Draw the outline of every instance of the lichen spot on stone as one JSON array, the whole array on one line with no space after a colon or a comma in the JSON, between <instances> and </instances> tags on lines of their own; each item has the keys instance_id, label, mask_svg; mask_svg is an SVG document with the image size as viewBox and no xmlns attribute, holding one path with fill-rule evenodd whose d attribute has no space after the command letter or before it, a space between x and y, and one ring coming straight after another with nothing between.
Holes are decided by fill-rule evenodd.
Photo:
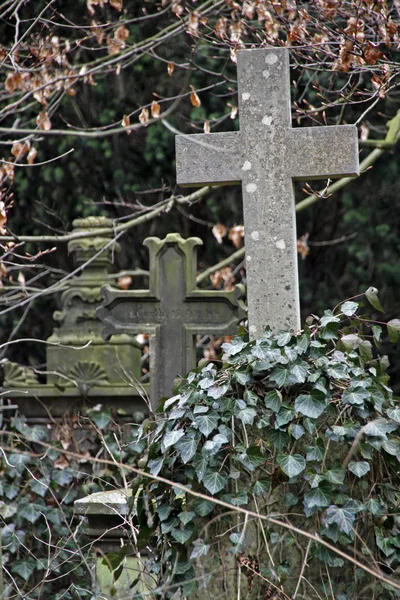
<instances>
[{"instance_id":1,"label":"lichen spot on stone","mask_svg":"<svg viewBox=\"0 0 400 600\"><path fill-rule=\"evenodd\" d=\"M246 185L246 191L249 193L254 193L257 189L257 185L254 183L250 183Z\"/></svg>"},{"instance_id":2,"label":"lichen spot on stone","mask_svg":"<svg viewBox=\"0 0 400 600\"><path fill-rule=\"evenodd\" d=\"M275 245L279 250L284 250L286 247L285 241L282 239L281 239L277 241Z\"/></svg>"},{"instance_id":3,"label":"lichen spot on stone","mask_svg":"<svg viewBox=\"0 0 400 600\"><path fill-rule=\"evenodd\" d=\"M277 55L272 53L268 53L265 58L265 63L269 65L273 65L274 64L278 61L278 57Z\"/></svg>"},{"instance_id":4,"label":"lichen spot on stone","mask_svg":"<svg viewBox=\"0 0 400 600\"><path fill-rule=\"evenodd\" d=\"M249 161L245 161L242 168L243 171L247 171L251 170L252 166L251 162Z\"/></svg>"},{"instance_id":5,"label":"lichen spot on stone","mask_svg":"<svg viewBox=\"0 0 400 600\"><path fill-rule=\"evenodd\" d=\"M254 241L258 241L260 239L260 235L259 231L255 231L251 232L251 237Z\"/></svg>"},{"instance_id":6,"label":"lichen spot on stone","mask_svg":"<svg viewBox=\"0 0 400 600\"><path fill-rule=\"evenodd\" d=\"M262 124L267 125L267 126L271 125L272 121L272 116L268 115L265 115L262 120Z\"/></svg>"},{"instance_id":7,"label":"lichen spot on stone","mask_svg":"<svg viewBox=\"0 0 400 600\"><path fill-rule=\"evenodd\" d=\"M268 79L270 76L270 71L267 69L265 69L262 74L264 75L262 76L266 79Z\"/></svg>"},{"instance_id":8,"label":"lichen spot on stone","mask_svg":"<svg viewBox=\"0 0 400 600\"><path fill-rule=\"evenodd\" d=\"M249 99L250 97L250 93L248 92L243 92L242 95L242 100L245 101Z\"/></svg>"},{"instance_id":9,"label":"lichen spot on stone","mask_svg":"<svg viewBox=\"0 0 400 600\"><path fill-rule=\"evenodd\" d=\"M250 325L249 330L250 333L252 334L256 333L257 329L255 325Z\"/></svg>"},{"instance_id":10,"label":"lichen spot on stone","mask_svg":"<svg viewBox=\"0 0 400 600\"><path fill-rule=\"evenodd\" d=\"M247 256L246 259L247 262L251 262L252 258L252 256Z\"/></svg>"}]
</instances>

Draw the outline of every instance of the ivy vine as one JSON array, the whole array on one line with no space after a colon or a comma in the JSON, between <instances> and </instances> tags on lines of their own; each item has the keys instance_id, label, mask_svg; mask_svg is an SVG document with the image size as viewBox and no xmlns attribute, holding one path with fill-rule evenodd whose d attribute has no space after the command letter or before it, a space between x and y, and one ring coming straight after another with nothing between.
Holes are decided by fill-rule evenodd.
<instances>
[{"instance_id":1,"label":"ivy vine","mask_svg":"<svg viewBox=\"0 0 400 600\"><path fill-rule=\"evenodd\" d=\"M400 574L399 462L400 458L400 405L389 386L387 357L379 355L384 326L361 315L361 304L350 299L320 318L311 317L302 332L267 332L263 339L247 342L242 334L224 345L222 361L205 362L182 382L175 396L162 402L155 419L143 422L133 443L144 455L140 464L153 475L160 475L209 497L197 498L163 482L138 478L134 480L133 508L139 528L138 544L151 549L146 568L156 580L153 596L172 597L179 588L182 596L198 595L212 575L201 576L201 561L222 567L221 546L241 570L247 598L265 598L274 591L276 598L294 597L302 591L302 597L347 600L358 598L395 598L395 588L350 563L325 546L263 522L248 524L243 516L213 503L211 497L222 500L232 506L252 509L312 533L389 578ZM390 339L396 343L400 334L399 320L388 323ZM376 294L368 298L375 307L378 301Z\"/></svg>"}]
</instances>

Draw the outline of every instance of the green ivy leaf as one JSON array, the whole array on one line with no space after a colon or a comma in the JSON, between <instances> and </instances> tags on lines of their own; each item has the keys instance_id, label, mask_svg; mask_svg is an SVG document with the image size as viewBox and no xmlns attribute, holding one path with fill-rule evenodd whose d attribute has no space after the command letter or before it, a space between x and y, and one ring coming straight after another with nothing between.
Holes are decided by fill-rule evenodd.
<instances>
[{"instance_id":1,"label":"green ivy leaf","mask_svg":"<svg viewBox=\"0 0 400 600\"><path fill-rule=\"evenodd\" d=\"M176 444L179 439L180 441L181 437L183 437L185 433L184 429L177 429L179 430L174 430L169 432L164 435L163 440L163 445L165 449L172 446Z\"/></svg>"},{"instance_id":2,"label":"green ivy leaf","mask_svg":"<svg viewBox=\"0 0 400 600\"><path fill-rule=\"evenodd\" d=\"M294 419L295 413L293 409L289 409L283 406L282 406L279 412L276 416L275 427L278 428L283 426L290 422Z\"/></svg>"},{"instance_id":3,"label":"green ivy leaf","mask_svg":"<svg viewBox=\"0 0 400 600\"><path fill-rule=\"evenodd\" d=\"M389 338L392 343L396 343L399 341L400 337L400 319L392 319L387 323L387 327Z\"/></svg>"},{"instance_id":4,"label":"green ivy leaf","mask_svg":"<svg viewBox=\"0 0 400 600\"><path fill-rule=\"evenodd\" d=\"M207 438L213 430L217 428L219 421L219 416L216 412L196 417L194 422L198 427L201 433Z\"/></svg>"},{"instance_id":5,"label":"green ivy leaf","mask_svg":"<svg viewBox=\"0 0 400 600\"><path fill-rule=\"evenodd\" d=\"M365 295L369 303L377 310L381 312L385 312L379 300L378 295L378 289L374 287L371 286L366 290Z\"/></svg>"},{"instance_id":6,"label":"green ivy leaf","mask_svg":"<svg viewBox=\"0 0 400 600\"><path fill-rule=\"evenodd\" d=\"M364 475L370 471L370 466L368 462L364 461L351 461L348 465L348 469L355 475L359 478L363 477Z\"/></svg>"},{"instance_id":7,"label":"green ivy leaf","mask_svg":"<svg viewBox=\"0 0 400 600\"><path fill-rule=\"evenodd\" d=\"M275 367L270 374L269 380L274 383L279 387L283 387L285 384L288 378L289 373L288 369L281 367Z\"/></svg>"},{"instance_id":8,"label":"green ivy leaf","mask_svg":"<svg viewBox=\"0 0 400 600\"><path fill-rule=\"evenodd\" d=\"M294 407L296 411L303 415L307 417L316 419L323 413L326 407L326 402L322 402L318 400L311 395L307 394L302 394L296 398Z\"/></svg>"},{"instance_id":9,"label":"green ivy leaf","mask_svg":"<svg viewBox=\"0 0 400 600\"><path fill-rule=\"evenodd\" d=\"M318 488L312 489L304 494L304 503L305 507L309 510L315 507L320 508L326 507L330 505L331 501L331 487L325 484L321 484Z\"/></svg>"},{"instance_id":10,"label":"green ivy leaf","mask_svg":"<svg viewBox=\"0 0 400 600\"><path fill-rule=\"evenodd\" d=\"M222 385L212 385L212 386L208 388L207 393L208 396L214 399L218 399L225 395L227 391L228 391L230 387L230 383L226 383Z\"/></svg>"},{"instance_id":11,"label":"green ivy leaf","mask_svg":"<svg viewBox=\"0 0 400 600\"><path fill-rule=\"evenodd\" d=\"M183 524L186 525L193 520L193 519L196 515L197 514L193 511L188 511L190 512L185 511L178 514L178 517Z\"/></svg>"},{"instance_id":12,"label":"green ivy leaf","mask_svg":"<svg viewBox=\"0 0 400 600\"><path fill-rule=\"evenodd\" d=\"M337 524L340 530L344 532L346 535L353 534L353 524L355 520L355 513L350 509L346 508L346 506L342 507L339 507L335 505L331 505L326 509L324 516L324 522L328 524Z\"/></svg>"},{"instance_id":13,"label":"green ivy leaf","mask_svg":"<svg viewBox=\"0 0 400 600\"><path fill-rule=\"evenodd\" d=\"M251 490L253 494L258 495L263 495L267 493L270 490L271 484L270 480L266 478L261 478L256 481L253 485Z\"/></svg>"},{"instance_id":14,"label":"green ivy leaf","mask_svg":"<svg viewBox=\"0 0 400 600\"><path fill-rule=\"evenodd\" d=\"M191 536L193 532L192 530L185 528L182 529L178 528L174 528L171 532L172 537L178 542L181 544L185 544L189 539Z\"/></svg>"},{"instance_id":15,"label":"green ivy leaf","mask_svg":"<svg viewBox=\"0 0 400 600\"><path fill-rule=\"evenodd\" d=\"M225 353L229 356L233 356L237 354L242 351L247 344L242 338L236 337L229 344L229 342L222 344L222 348Z\"/></svg>"},{"instance_id":16,"label":"green ivy leaf","mask_svg":"<svg viewBox=\"0 0 400 600\"><path fill-rule=\"evenodd\" d=\"M10 568L13 574L16 574L23 578L26 582L37 568L43 568L39 562L32 559L26 558L24 559L13 560L11 563Z\"/></svg>"},{"instance_id":17,"label":"green ivy leaf","mask_svg":"<svg viewBox=\"0 0 400 600\"><path fill-rule=\"evenodd\" d=\"M393 542L395 541L394 538L388 537L384 537L383 535L377 534L376 537L376 543L378 547L383 552L386 557L390 557L396 550L396 546Z\"/></svg>"},{"instance_id":18,"label":"green ivy leaf","mask_svg":"<svg viewBox=\"0 0 400 600\"><path fill-rule=\"evenodd\" d=\"M343 404L359 405L363 405L364 401L370 397L370 393L365 389L360 387L356 387L355 389L346 390L343 394L342 399Z\"/></svg>"},{"instance_id":19,"label":"green ivy leaf","mask_svg":"<svg viewBox=\"0 0 400 600\"><path fill-rule=\"evenodd\" d=\"M264 403L266 407L274 412L278 413L281 407L282 397L281 393L276 390L274 390L267 393L264 398Z\"/></svg>"},{"instance_id":20,"label":"green ivy leaf","mask_svg":"<svg viewBox=\"0 0 400 600\"><path fill-rule=\"evenodd\" d=\"M44 511L44 507L34 503L29 503L19 507L19 511L18 512L19 516L33 524L41 517L41 513Z\"/></svg>"},{"instance_id":21,"label":"green ivy leaf","mask_svg":"<svg viewBox=\"0 0 400 600\"><path fill-rule=\"evenodd\" d=\"M193 457L195 455L200 440L200 436L193 433L189 433L180 439L176 445L176 448L180 454L181 459L184 464L188 463Z\"/></svg>"},{"instance_id":22,"label":"green ivy leaf","mask_svg":"<svg viewBox=\"0 0 400 600\"><path fill-rule=\"evenodd\" d=\"M237 418L242 421L243 425L252 425L254 421L254 419L257 415L257 411L254 408L248 407L241 410L236 414Z\"/></svg>"},{"instance_id":23,"label":"green ivy leaf","mask_svg":"<svg viewBox=\"0 0 400 600\"><path fill-rule=\"evenodd\" d=\"M91 419L98 429L102 430L106 428L110 423L111 421L111 415L107 412L100 412L92 411L90 414Z\"/></svg>"},{"instance_id":24,"label":"green ivy leaf","mask_svg":"<svg viewBox=\"0 0 400 600\"><path fill-rule=\"evenodd\" d=\"M164 462L164 458L162 458L158 459L150 460L147 465L151 474L157 476L160 472L162 468Z\"/></svg>"},{"instance_id":25,"label":"green ivy leaf","mask_svg":"<svg viewBox=\"0 0 400 600\"><path fill-rule=\"evenodd\" d=\"M207 470L204 476L203 480L203 484L210 493L214 495L224 489L227 483L228 479L226 475L216 472L210 471L212 470Z\"/></svg>"},{"instance_id":26,"label":"green ivy leaf","mask_svg":"<svg viewBox=\"0 0 400 600\"><path fill-rule=\"evenodd\" d=\"M290 478L294 477L301 473L306 467L306 460L302 455L298 454L291 455L279 454L277 460L277 461L283 472Z\"/></svg>"},{"instance_id":27,"label":"green ivy leaf","mask_svg":"<svg viewBox=\"0 0 400 600\"><path fill-rule=\"evenodd\" d=\"M196 473L198 481L201 482L207 469L208 465L208 459L203 456L199 454L194 456L193 459L192 463Z\"/></svg>"},{"instance_id":28,"label":"green ivy leaf","mask_svg":"<svg viewBox=\"0 0 400 600\"><path fill-rule=\"evenodd\" d=\"M399 424L400 424L400 408L396 408L392 409L387 409L386 413L389 418L395 422Z\"/></svg>"},{"instance_id":29,"label":"green ivy leaf","mask_svg":"<svg viewBox=\"0 0 400 600\"><path fill-rule=\"evenodd\" d=\"M304 361L300 361L289 368L288 379L288 384L294 384L305 383L309 369L309 365Z\"/></svg>"},{"instance_id":30,"label":"green ivy leaf","mask_svg":"<svg viewBox=\"0 0 400 600\"><path fill-rule=\"evenodd\" d=\"M339 317L338 317L334 315L333 314L331 310L326 310L328 311L325 311L323 316L320 320L321 326L324 327L329 324L332 323L339 323L340 321Z\"/></svg>"},{"instance_id":31,"label":"green ivy leaf","mask_svg":"<svg viewBox=\"0 0 400 600\"><path fill-rule=\"evenodd\" d=\"M342 467L335 467L331 469L330 469L323 473L323 474L327 481L331 483L339 485L343 484L346 472L346 470Z\"/></svg>"},{"instance_id":32,"label":"green ivy leaf","mask_svg":"<svg viewBox=\"0 0 400 600\"><path fill-rule=\"evenodd\" d=\"M290 342L292 338L292 334L288 332L279 332L276 336L276 342L279 347L282 347L286 345Z\"/></svg>"},{"instance_id":33,"label":"green ivy leaf","mask_svg":"<svg viewBox=\"0 0 400 600\"><path fill-rule=\"evenodd\" d=\"M201 500L197 500L193 503L192 507L197 514L202 517L209 515L213 510L215 506L215 504L208 500L202 499Z\"/></svg>"},{"instance_id":34,"label":"green ivy leaf","mask_svg":"<svg viewBox=\"0 0 400 600\"><path fill-rule=\"evenodd\" d=\"M397 429L397 424L388 421L384 419L378 419L368 423L364 426L363 431L367 436L370 436L386 438L387 434Z\"/></svg>"},{"instance_id":35,"label":"green ivy leaf","mask_svg":"<svg viewBox=\"0 0 400 600\"><path fill-rule=\"evenodd\" d=\"M289 431L293 438L297 440L299 439L305 434L305 430L302 426L298 424L292 423L290 426Z\"/></svg>"},{"instance_id":36,"label":"green ivy leaf","mask_svg":"<svg viewBox=\"0 0 400 600\"><path fill-rule=\"evenodd\" d=\"M340 308L342 313L347 316L353 316L356 312L359 306L359 304L355 302L351 301L347 301L342 304Z\"/></svg>"},{"instance_id":37,"label":"green ivy leaf","mask_svg":"<svg viewBox=\"0 0 400 600\"><path fill-rule=\"evenodd\" d=\"M205 544L203 540L202 539L198 539L193 542L194 547L190 556L190 559L194 559L208 554L210 548L210 544Z\"/></svg>"}]
</instances>

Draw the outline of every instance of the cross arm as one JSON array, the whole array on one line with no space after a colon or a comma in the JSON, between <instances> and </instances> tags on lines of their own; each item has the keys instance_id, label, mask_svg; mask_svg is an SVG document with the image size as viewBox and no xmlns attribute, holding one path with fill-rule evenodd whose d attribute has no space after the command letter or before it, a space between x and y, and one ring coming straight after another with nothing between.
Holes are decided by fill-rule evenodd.
<instances>
[{"instance_id":1,"label":"cross arm","mask_svg":"<svg viewBox=\"0 0 400 600\"><path fill-rule=\"evenodd\" d=\"M211 185L233 183L240 183L242 178L240 170L244 160L242 156L243 150L241 146L239 132L203 134L180 135L176 137L176 159L177 181L178 185L185 186L210 184Z\"/></svg>"},{"instance_id":2,"label":"cross arm","mask_svg":"<svg viewBox=\"0 0 400 600\"><path fill-rule=\"evenodd\" d=\"M287 147L290 152L289 162L291 170L291 174L294 179L305 180L351 176L359 176L358 144L357 129L355 125L344 125L340 126L327 126L298 128L290 129Z\"/></svg>"},{"instance_id":3,"label":"cross arm","mask_svg":"<svg viewBox=\"0 0 400 600\"><path fill-rule=\"evenodd\" d=\"M112 286L106 285L101 288L103 303L96 311L96 315L103 323L102 338L108 340L113 335L119 333L127 333L131 334L140 333L147 331L153 331L154 327L160 322L162 316L158 298L150 295L148 290L133 290L129 291L121 290L115 290Z\"/></svg>"}]
</instances>

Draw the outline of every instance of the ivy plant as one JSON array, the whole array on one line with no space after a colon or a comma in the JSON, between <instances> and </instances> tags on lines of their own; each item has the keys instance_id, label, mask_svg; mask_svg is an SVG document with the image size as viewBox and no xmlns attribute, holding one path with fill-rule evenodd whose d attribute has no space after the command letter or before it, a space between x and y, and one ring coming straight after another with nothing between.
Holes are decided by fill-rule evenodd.
<instances>
[{"instance_id":1,"label":"ivy plant","mask_svg":"<svg viewBox=\"0 0 400 600\"><path fill-rule=\"evenodd\" d=\"M133 508L139 528L138 544L151 548L147 568L158 583L152 595L172 598L179 588L184 598L193 594L199 599L205 582L210 586L204 596L226 586L226 563L241 569L233 585L244 585L244 598L291 597L300 593L307 598L395 598L396 590L387 582L400 574L400 518L399 513L400 405L389 386L386 357L380 355L381 340L386 328L362 315L362 304L351 299L320 317L310 317L304 331L268 333L261 339L249 342L241 335L224 344L222 361L204 362L183 381L174 396L163 401L155 418L144 422L132 444L143 453L140 463L152 476L160 476L195 491L197 497L163 481L139 477L134 481ZM239 506L313 534L314 541L264 520L250 519L234 510ZM340 550L384 575L384 580L374 577L333 550ZM400 321L394 320L387 325L391 341L399 340ZM213 498L227 503L232 510L214 503ZM330 549L318 542L318 538L330 543Z\"/></svg>"}]
</instances>

